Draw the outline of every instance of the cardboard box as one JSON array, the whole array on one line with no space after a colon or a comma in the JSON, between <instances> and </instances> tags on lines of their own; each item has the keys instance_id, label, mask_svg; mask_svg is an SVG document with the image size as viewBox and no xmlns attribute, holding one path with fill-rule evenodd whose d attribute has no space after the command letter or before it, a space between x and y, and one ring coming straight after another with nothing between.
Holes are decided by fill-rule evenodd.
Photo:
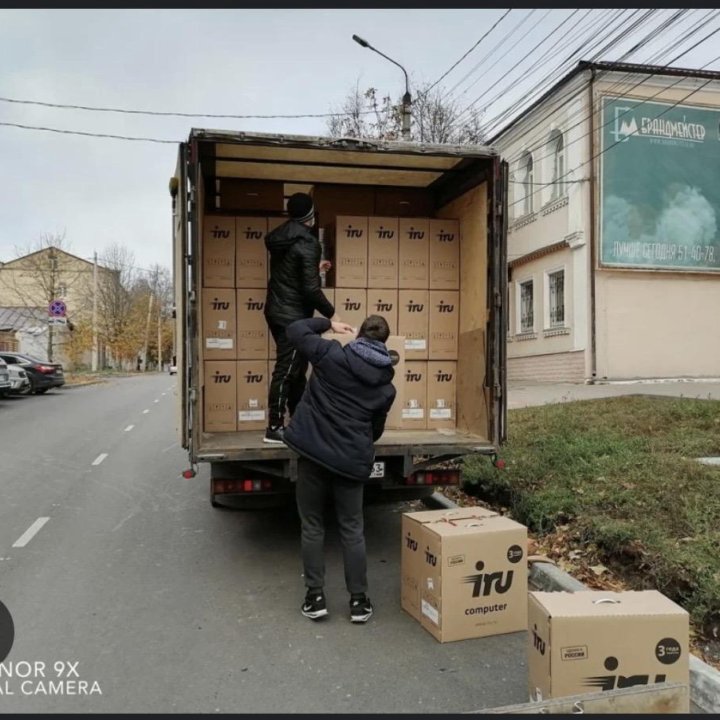
<instances>
[{"instance_id":1,"label":"cardboard box","mask_svg":"<svg viewBox=\"0 0 720 720\"><path fill-rule=\"evenodd\" d=\"M315 184L312 189L311 194L319 220L324 225L334 224L337 216L342 215L369 216L374 214L375 194L374 186Z\"/></svg>"},{"instance_id":2,"label":"cardboard box","mask_svg":"<svg viewBox=\"0 0 720 720\"><path fill-rule=\"evenodd\" d=\"M445 220L431 219L429 223L430 235L430 270L429 285L430 289L445 290L459 290L460 241L459 222L455 220Z\"/></svg>"},{"instance_id":3,"label":"cardboard box","mask_svg":"<svg viewBox=\"0 0 720 720\"><path fill-rule=\"evenodd\" d=\"M265 430L268 422L267 407L269 380L269 371L273 368L268 366L267 360L245 360L237 362L237 427L238 431L251 430Z\"/></svg>"},{"instance_id":4,"label":"cardboard box","mask_svg":"<svg viewBox=\"0 0 720 720\"><path fill-rule=\"evenodd\" d=\"M264 312L266 291L261 289L238 289L236 293L237 335L237 350L236 357L240 360L266 360L268 356L268 341L269 331Z\"/></svg>"},{"instance_id":5,"label":"cardboard box","mask_svg":"<svg viewBox=\"0 0 720 720\"><path fill-rule=\"evenodd\" d=\"M406 336L406 360L426 360L428 356L429 312L429 292L425 290L399 290L398 295L398 334Z\"/></svg>"},{"instance_id":6,"label":"cardboard box","mask_svg":"<svg viewBox=\"0 0 720 720\"><path fill-rule=\"evenodd\" d=\"M398 254L399 250L398 229L398 217L369 217L368 222L368 288L388 288L393 289L398 287Z\"/></svg>"},{"instance_id":7,"label":"cardboard box","mask_svg":"<svg viewBox=\"0 0 720 720\"><path fill-rule=\"evenodd\" d=\"M235 282L236 287L245 288L263 288L267 287L268 269L268 253L265 246L265 237L268 231L268 220L263 217L237 217L236 222L236 246L235 253L236 259Z\"/></svg>"},{"instance_id":8,"label":"cardboard box","mask_svg":"<svg viewBox=\"0 0 720 720\"><path fill-rule=\"evenodd\" d=\"M400 218L399 223L399 281L398 288L403 289L427 289L429 285L429 218Z\"/></svg>"},{"instance_id":9,"label":"cardboard box","mask_svg":"<svg viewBox=\"0 0 720 720\"><path fill-rule=\"evenodd\" d=\"M429 333L428 360L457 360L458 354L459 314L460 299L458 291L429 291Z\"/></svg>"},{"instance_id":10,"label":"cardboard box","mask_svg":"<svg viewBox=\"0 0 720 720\"><path fill-rule=\"evenodd\" d=\"M420 591L421 625L440 642L445 642L482 637L526 630L528 613L527 528L506 517L495 515L428 524L423 529L421 549Z\"/></svg>"},{"instance_id":11,"label":"cardboard box","mask_svg":"<svg viewBox=\"0 0 720 720\"><path fill-rule=\"evenodd\" d=\"M427 216L431 215L434 209L432 193L424 188L410 188L378 187L375 192L375 207L373 213L382 216L396 216L400 217Z\"/></svg>"},{"instance_id":12,"label":"cardboard box","mask_svg":"<svg viewBox=\"0 0 720 720\"><path fill-rule=\"evenodd\" d=\"M420 583L421 571L424 560L423 553L423 529L428 523L441 522L498 514L480 507L465 507L452 510L437 510L403 513L402 520L401 561L401 607L419 622L421 618L420 599Z\"/></svg>"},{"instance_id":13,"label":"cardboard box","mask_svg":"<svg viewBox=\"0 0 720 720\"><path fill-rule=\"evenodd\" d=\"M203 432L235 432L237 428L236 406L237 398L237 372L236 361L204 361L203 398Z\"/></svg>"},{"instance_id":14,"label":"cardboard box","mask_svg":"<svg viewBox=\"0 0 720 720\"><path fill-rule=\"evenodd\" d=\"M267 231L268 233L287 222L289 218L288 216L281 216L277 217L267 217Z\"/></svg>"},{"instance_id":15,"label":"cardboard box","mask_svg":"<svg viewBox=\"0 0 720 720\"><path fill-rule=\"evenodd\" d=\"M367 315L379 315L385 318L390 328L391 335L398 335L398 292L395 290L387 290L369 289L367 292Z\"/></svg>"},{"instance_id":16,"label":"cardboard box","mask_svg":"<svg viewBox=\"0 0 720 720\"><path fill-rule=\"evenodd\" d=\"M427 361L410 361L406 359L405 364L404 389L402 400L401 416L403 429L414 429L423 430L427 428L427 416L426 412L427 400Z\"/></svg>"},{"instance_id":17,"label":"cardboard box","mask_svg":"<svg viewBox=\"0 0 720 720\"><path fill-rule=\"evenodd\" d=\"M335 294L336 292L334 288L322 288L323 293L331 304L335 307ZM314 317L324 317L317 309L314 313Z\"/></svg>"},{"instance_id":18,"label":"cardboard box","mask_svg":"<svg viewBox=\"0 0 720 720\"><path fill-rule=\"evenodd\" d=\"M333 270L335 282L334 286L340 288L357 288L366 289L368 278L368 217L348 216L338 216L336 222L333 235L334 243L334 257Z\"/></svg>"},{"instance_id":19,"label":"cardboard box","mask_svg":"<svg viewBox=\"0 0 720 720\"><path fill-rule=\"evenodd\" d=\"M205 217L202 238L202 287L231 288L235 287L235 251L236 237L235 218L209 215Z\"/></svg>"},{"instance_id":20,"label":"cardboard box","mask_svg":"<svg viewBox=\"0 0 720 720\"><path fill-rule=\"evenodd\" d=\"M255 180L246 180L231 178L216 179L216 192L219 196L219 207L225 210L250 211L259 213L282 212L284 205L284 183L277 181Z\"/></svg>"},{"instance_id":21,"label":"cardboard box","mask_svg":"<svg viewBox=\"0 0 720 720\"><path fill-rule=\"evenodd\" d=\"M404 359L404 337L391 335L386 342L386 346L393 362L394 375L393 384L396 390L396 397L390 412L386 419L385 430L402 429L402 405L404 390L405 364ZM328 332L323 335L324 339L336 340L344 346L356 337L355 335Z\"/></svg>"},{"instance_id":22,"label":"cardboard box","mask_svg":"<svg viewBox=\"0 0 720 720\"><path fill-rule=\"evenodd\" d=\"M236 342L237 325L236 310L236 291L232 289L205 289L201 291L202 302L201 335L203 342L202 356L204 360L235 360L237 349Z\"/></svg>"},{"instance_id":23,"label":"cardboard box","mask_svg":"<svg viewBox=\"0 0 720 720\"><path fill-rule=\"evenodd\" d=\"M442 362L436 361L428 361L427 366L427 429L448 428L455 428L457 420L456 411L457 361Z\"/></svg>"},{"instance_id":24,"label":"cardboard box","mask_svg":"<svg viewBox=\"0 0 720 720\"><path fill-rule=\"evenodd\" d=\"M336 288L335 293L335 305L336 313L339 317L341 322L347 323L357 330L368 315L367 310L367 291L364 289L348 288Z\"/></svg>"},{"instance_id":25,"label":"cardboard box","mask_svg":"<svg viewBox=\"0 0 720 720\"><path fill-rule=\"evenodd\" d=\"M577 694L641 686L661 682L689 682L689 618L687 612L656 590L619 592L591 591L574 592L530 592L529 597L529 692L531 701Z\"/></svg>"}]
</instances>

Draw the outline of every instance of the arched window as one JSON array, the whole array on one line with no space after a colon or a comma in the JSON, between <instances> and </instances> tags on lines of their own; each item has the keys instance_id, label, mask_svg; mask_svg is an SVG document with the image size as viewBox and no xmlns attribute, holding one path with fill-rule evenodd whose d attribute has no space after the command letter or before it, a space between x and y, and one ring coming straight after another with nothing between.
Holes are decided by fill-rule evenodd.
<instances>
[{"instance_id":1,"label":"arched window","mask_svg":"<svg viewBox=\"0 0 720 720\"><path fill-rule=\"evenodd\" d=\"M519 173L521 187L523 215L531 214L533 210L534 180L533 158L530 152L525 152L522 156L519 162Z\"/></svg>"},{"instance_id":2,"label":"arched window","mask_svg":"<svg viewBox=\"0 0 720 720\"><path fill-rule=\"evenodd\" d=\"M551 182L551 200L557 199L565 194L566 181L565 174L565 155L563 134L558 130L554 130L551 134L550 139L548 144L550 157L552 165Z\"/></svg>"}]
</instances>

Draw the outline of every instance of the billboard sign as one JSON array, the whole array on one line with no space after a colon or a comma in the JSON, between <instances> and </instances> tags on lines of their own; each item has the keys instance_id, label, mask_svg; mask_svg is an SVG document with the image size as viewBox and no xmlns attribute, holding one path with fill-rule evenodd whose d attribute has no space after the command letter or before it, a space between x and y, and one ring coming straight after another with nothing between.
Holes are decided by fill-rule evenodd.
<instances>
[{"instance_id":1,"label":"billboard sign","mask_svg":"<svg viewBox=\"0 0 720 720\"><path fill-rule=\"evenodd\" d=\"M720 272L720 109L618 97L604 96L602 100L600 175L601 180L600 261L602 266L639 269Z\"/></svg>"}]
</instances>

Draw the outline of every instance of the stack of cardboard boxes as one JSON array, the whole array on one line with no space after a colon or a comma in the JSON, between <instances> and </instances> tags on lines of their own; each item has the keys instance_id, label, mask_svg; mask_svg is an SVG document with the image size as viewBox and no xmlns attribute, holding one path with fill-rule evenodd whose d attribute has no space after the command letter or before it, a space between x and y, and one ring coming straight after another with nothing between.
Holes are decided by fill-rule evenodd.
<instances>
[{"instance_id":1,"label":"stack of cardboard boxes","mask_svg":"<svg viewBox=\"0 0 720 720\"><path fill-rule=\"evenodd\" d=\"M456 424L456 380L459 322L459 224L457 220L337 215L334 223L325 228L325 241L333 249L334 267L331 274L336 310L342 321L357 327L368 314L382 314L390 324L391 334L404 337L404 387L396 402L401 405L399 427L406 429L454 428Z\"/></svg>"}]
</instances>

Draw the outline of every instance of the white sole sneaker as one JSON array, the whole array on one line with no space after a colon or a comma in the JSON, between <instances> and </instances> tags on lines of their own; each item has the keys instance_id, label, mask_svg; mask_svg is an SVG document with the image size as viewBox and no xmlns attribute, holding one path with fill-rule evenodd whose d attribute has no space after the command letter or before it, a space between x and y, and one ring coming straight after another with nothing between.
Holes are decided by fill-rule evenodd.
<instances>
[{"instance_id":1,"label":"white sole sneaker","mask_svg":"<svg viewBox=\"0 0 720 720\"><path fill-rule=\"evenodd\" d=\"M329 610L325 609L314 611L308 611L301 609L302 615L313 620L317 620L327 616Z\"/></svg>"},{"instance_id":2,"label":"white sole sneaker","mask_svg":"<svg viewBox=\"0 0 720 720\"><path fill-rule=\"evenodd\" d=\"M370 611L362 615L350 615L351 622L356 623L364 623L368 621L368 619L372 616L373 612L371 609Z\"/></svg>"},{"instance_id":3,"label":"white sole sneaker","mask_svg":"<svg viewBox=\"0 0 720 720\"><path fill-rule=\"evenodd\" d=\"M273 439L265 437L264 436L263 441L264 442L270 444L284 444L284 441L280 440Z\"/></svg>"}]
</instances>

